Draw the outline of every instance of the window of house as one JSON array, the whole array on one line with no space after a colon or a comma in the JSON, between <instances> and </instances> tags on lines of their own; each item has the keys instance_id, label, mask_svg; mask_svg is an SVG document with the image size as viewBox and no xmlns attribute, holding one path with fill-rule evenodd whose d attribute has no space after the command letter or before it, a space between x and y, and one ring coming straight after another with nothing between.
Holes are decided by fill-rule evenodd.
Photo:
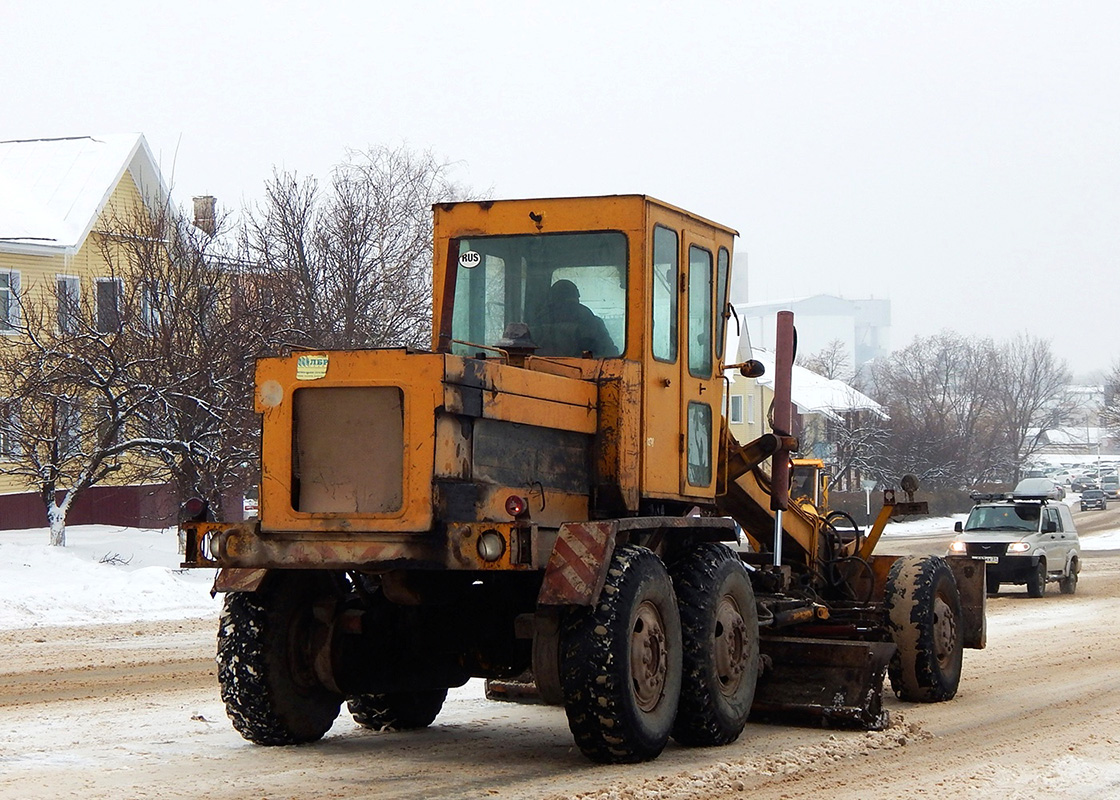
<instances>
[{"instance_id":1,"label":"window of house","mask_svg":"<svg viewBox=\"0 0 1120 800\"><path fill-rule=\"evenodd\" d=\"M12 331L19 323L19 308L20 274L18 270L0 270L0 331Z\"/></svg>"},{"instance_id":2,"label":"window of house","mask_svg":"<svg viewBox=\"0 0 1120 800\"><path fill-rule=\"evenodd\" d=\"M163 319L163 301L159 286L156 282L152 281L143 284L141 295L141 314L142 322L146 329L150 331L159 328Z\"/></svg>"},{"instance_id":3,"label":"window of house","mask_svg":"<svg viewBox=\"0 0 1120 800\"><path fill-rule=\"evenodd\" d=\"M749 394L746 398L746 421L749 425L755 423L755 397Z\"/></svg>"},{"instance_id":4,"label":"window of house","mask_svg":"<svg viewBox=\"0 0 1120 800\"><path fill-rule=\"evenodd\" d=\"M58 444L58 452L61 457L66 458L76 455L79 451L80 446L81 424L80 406L75 398L58 398L55 404L55 433Z\"/></svg>"},{"instance_id":5,"label":"window of house","mask_svg":"<svg viewBox=\"0 0 1120 800\"><path fill-rule=\"evenodd\" d=\"M71 333L77 330L80 298L80 279L75 276L58 275L56 279L56 291L57 325L59 331L65 333Z\"/></svg>"},{"instance_id":6,"label":"window of house","mask_svg":"<svg viewBox=\"0 0 1120 800\"><path fill-rule=\"evenodd\" d=\"M20 455L21 449L18 439L19 409L18 402L9 398L0 399L0 457L9 459Z\"/></svg>"},{"instance_id":7,"label":"window of house","mask_svg":"<svg viewBox=\"0 0 1120 800\"><path fill-rule=\"evenodd\" d=\"M743 422L743 403L744 397L741 395L730 395L729 421L733 424L738 424Z\"/></svg>"},{"instance_id":8,"label":"window of house","mask_svg":"<svg viewBox=\"0 0 1120 800\"><path fill-rule=\"evenodd\" d=\"M109 333L117 331L120 326L120 304L122 292L121 279L111 278L97 278L96 283L96 306L97 330L101 333Z\"/></svg>"}]
</instances>

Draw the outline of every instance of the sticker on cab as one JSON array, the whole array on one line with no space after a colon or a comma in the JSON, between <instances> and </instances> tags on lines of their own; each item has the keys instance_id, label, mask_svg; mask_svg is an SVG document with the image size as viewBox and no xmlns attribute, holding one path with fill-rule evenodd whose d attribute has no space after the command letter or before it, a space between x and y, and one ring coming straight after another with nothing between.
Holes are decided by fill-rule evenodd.
<instances>
[{"instance_id":1,"label":"sticker on cab","mask_svg":"<svg viewBox=\"0 0 1120 800\"><path fill-rule=\"evenodd\" d=\"M325 354L318 355L300 355L297 360L296 379L301 381L322 379L326 375L329 363L329 357Z\"/></svg>"},{"instance_id":2,"label":"sticker on cab","mask_svg":"<svg viewBox=\"0 0 1120 800\"><path fill-rule=\"evenodd\" d=\"M480 253L475 251L467 251L460 254L459 259L459 266L465 269L472 269L478 266L481 262L482 258Z\"/></svg>"}]
</instances>

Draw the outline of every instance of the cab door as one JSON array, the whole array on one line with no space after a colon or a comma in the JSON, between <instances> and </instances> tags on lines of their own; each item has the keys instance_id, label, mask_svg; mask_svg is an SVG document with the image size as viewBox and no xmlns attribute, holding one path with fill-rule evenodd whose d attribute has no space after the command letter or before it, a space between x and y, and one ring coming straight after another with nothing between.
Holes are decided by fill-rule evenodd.
<instances>
[{"instance_id":1,"label":"cab door","mask_svg":"<svg viewBox=\"0 0 1120 800\"><path fill-rule=\"evenodd\" d=\"M642 432L642 482L644 494L651 497L674 498L680 494L680 458L683 436L680 420L682 342L681 337L682 299L685 295L681 262L681 235L678 227L656 222L650 232L651 247L645 268L649 270L647 318L648 343L644 357Z\"/></svg>"},{"instance_id":2,"label":"cab door","mask_svg":"<svg viewBox=\"0 0 1120 800\"><path fill-rule=\"evenodd\" d=\"M682 433L679 479L681 495L706 498L715 497L717 448L722 407L722 383L717 374L718 362L715 345L717 254L716 242L692 232L687 232L683 238L683 256L685 297L681 309L682 358L680 362L680 429Z\"/></svg>"}]
</instances>

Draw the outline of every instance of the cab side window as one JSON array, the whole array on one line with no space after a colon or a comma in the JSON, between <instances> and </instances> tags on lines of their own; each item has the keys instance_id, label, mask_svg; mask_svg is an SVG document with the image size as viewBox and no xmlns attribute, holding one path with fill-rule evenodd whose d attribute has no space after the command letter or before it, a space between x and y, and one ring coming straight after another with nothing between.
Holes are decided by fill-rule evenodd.
<instances>
[{"instance_id":1,"label":"cab side window","mask_svg":"<svg viewBox=\"0 0 1120 800\"><path fill-rule=\"evenodd\" d=\"M660 361L673 363L677 360L679 279L678 246L677 232L661 226L655 226L653 236L651 344L653 357Z\"/></svg>"},{"instance_id":2,"label":"cab side window","mask_svg":"<svg viewBox=\"0 0 1120 800\"><path fill-rule=\"evenodd\" d=\"M712 253L694 245L689 248L688 310L689 316L688 339L688 358L689 372L692 376L700 378L710 378L712 374L712 306L713 264Z\"/></svg>"}]
</instances>

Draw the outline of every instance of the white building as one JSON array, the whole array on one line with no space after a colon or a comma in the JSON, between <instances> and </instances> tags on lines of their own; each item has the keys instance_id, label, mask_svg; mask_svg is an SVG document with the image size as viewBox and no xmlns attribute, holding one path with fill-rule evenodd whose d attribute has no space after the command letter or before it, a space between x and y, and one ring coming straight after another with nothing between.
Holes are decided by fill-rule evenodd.
<instances>
[{"instance_id":1,"label":"white building","mask_svg":"<svg viewBox=\"0 0 1120 800\"><path fill-rule=\"evenodd\" d=\"M890 301L885 299L850 300L829 295L816 295L773 302L738 304L734 308L747 327L751 341L755 347L772 351L775 346L776 316L781 310L794 312L798 338L798 352L803 355L815 354L838 340L843 344L854 372L873 359L885 356L889 351Z\"/></svg>"}]
</instances>

